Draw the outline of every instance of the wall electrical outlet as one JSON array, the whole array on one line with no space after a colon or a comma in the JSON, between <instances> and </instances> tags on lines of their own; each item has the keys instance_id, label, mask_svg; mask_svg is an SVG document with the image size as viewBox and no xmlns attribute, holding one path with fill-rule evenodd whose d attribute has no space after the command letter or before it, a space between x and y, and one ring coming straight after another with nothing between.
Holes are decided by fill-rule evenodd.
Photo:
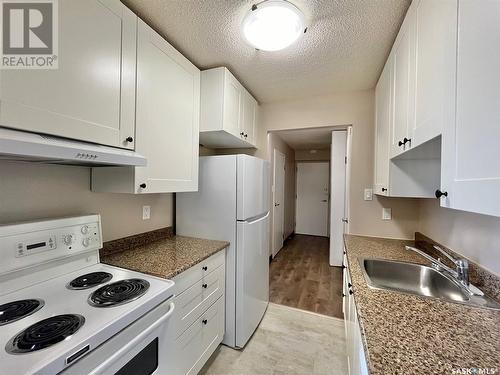
<instances>
[{"instance_id":1,"label":"wall electrical outlet","mask_svg":"<svg viewBox=\"0 0 500 375\"><path fill-rule=\"evenodd\" d=\"M383 208L382 213L382 220L391 220L392 218L392 209L390 208Z\"/></svg>"},{"instance_id":2,"label":"wall electrical outlet","mask_svg":"<svg viewBox=\"0 0 500 375\"><path fill-rule=\"evenodd\" d=\"M149 206L143 206L143 220L148 220L150 219L151 211L151 207Z\"/></svg>"},{"instance_id":3,"label":"wall electrical outlet","mask_svg":"<svg viewBox=\"0 0 500 375\"><path fill-rule=\"evenodd\" d=\"M364 189L364 200L367 201L372 201L373 199L373 190L371 188L368 188Z\"/></svg>"}]
</instances>

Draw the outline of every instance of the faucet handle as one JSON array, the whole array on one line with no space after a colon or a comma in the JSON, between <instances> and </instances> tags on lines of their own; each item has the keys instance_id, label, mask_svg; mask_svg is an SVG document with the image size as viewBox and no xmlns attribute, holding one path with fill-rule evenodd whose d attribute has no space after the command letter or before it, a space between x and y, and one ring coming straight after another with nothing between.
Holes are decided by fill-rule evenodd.
<instances>
[{"instance_id":1,"label":"faucet handle","mask_svg":"<svg viewBox=\"0 0 500 375\"><path fill-rule=\"evenodd\" d=\"M439 246L435 245L433 245L433 248L438 251L443 255L449 259L453 264L457 264L457 260L450 255L446 252Z\"/></svg>"}]
</instances>

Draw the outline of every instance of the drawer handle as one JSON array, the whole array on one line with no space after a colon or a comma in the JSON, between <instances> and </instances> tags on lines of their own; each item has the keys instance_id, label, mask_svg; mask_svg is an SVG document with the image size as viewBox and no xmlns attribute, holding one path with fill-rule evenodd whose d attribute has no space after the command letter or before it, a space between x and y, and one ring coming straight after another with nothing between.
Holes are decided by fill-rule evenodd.
<instances>
[{"instance_id":1,"label":"drawer handle","mask_svg":"<svg viewBox=\"0 0 500 375\"><path fill-rule=\"evenodd\" d=\"M203 319L202 322L205 326L208 322L208 320L207 319Z\"/></svg>"},{"instance_id":2,"label":"drawer handle","mask_svg":"<svg viewBox=\"0 0 500 375\"><path fill-rule=\"evenodd\" d=\"M206 289L208 285L206 284L202 284L202 287Z\"/></svg>"},{"instance_id":3,"label":"drawer handle","mask_svg":"<svg viewBox=\"0 0 500 375\"><path fill-rule=\"evenodd\" d=\"M207 271L208 269L208 267L207 266L203 266L202 269L203 271Z\"/></svg>"}]
</instances>

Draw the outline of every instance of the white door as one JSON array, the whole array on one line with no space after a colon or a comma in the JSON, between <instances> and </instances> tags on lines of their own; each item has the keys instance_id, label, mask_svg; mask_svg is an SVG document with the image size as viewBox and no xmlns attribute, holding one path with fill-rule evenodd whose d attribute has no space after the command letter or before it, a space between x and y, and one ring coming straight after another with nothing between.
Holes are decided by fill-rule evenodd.
<instances>
[{"instance_id":1,"label":"white door","mask_svg":"<svg viewBox=\"0 0 500 375\"><path fill-rule=\"evenodd\" d=\"M243 97L242 96L242 87L233 75L226 69L224 69L224 87L223 120L223 126L224 130L239 138L243 139L241 126L242 118Z\"/></svg>"},{"instance_id":2,"label":"white door","mask_svg":"<svg viewBox=\"0 0 500 375\"><path fill-rule=\"evenodd\" d=\"M274 152L274 161L273 184L273 231L272 229L273 237L273 249L272 254L274 258L279 251L283 247L284 235L284 200L285 192L284 188L285 178L285 155L275 149Z\"/></svg>"},{"instance_id":3,"label":"white door","mask_svg":"<svg viewBox=\"0 0 500 375\"><path fill-rule=\"evenodd\" d=\"M269 242L268 238L269 222L269 212L266 216L253 221L243 222L237 222L237 240L236 303L236 347L243 347L254 332L263 316L267 307L269 299Z\"/></svg>"},{"instance_id":4,"label":"white door","mask_svg":"<svg viewBox=\"0 0 500 375\"><path fill-rule=\"evenodd\" d=\"M389 166L390 168L389 153L390 129L392 116L391 111L391 94L392 72L393 65L388 61L380 77L375 90L376 103L375 124L376 128L375 135L376 139L375 146L374 183L374 190L375 194L385 195L389 195Z\"/></svg>"},{"instance_id":5,"label":"white door","mask_svg":"<svg viewBox=\"0 0 500 375\"><path fill-rule=\"evenodd\" d=\"M497 143L500 138L500 50L497 46L500 33L500 2L491 0L486 1L463 0L459 1L458 18L457 84L456 91L456 120L446 126L443 136L442 165L442 190L449 195L441 197L441 206L490 215L500 216L500 200L497 196L500 189L500 148Z\"/></svg>"},{"instance_id":6,"label":"white door","mask_svg":"<svg viewBox=\"0 0 500 375\"><path fill-rule=\"evenodd\" d=\"M412 101L414 95L413 76L411 72L414 67L413 61L414 55L414 19L413 14L408 14L402 26L395 45L392 57L393 61L387 62L393 64L393 108L392 106L393 114L391 132L391 156L396 156L411 146L411 138L410 129L413 129L413 118L412 111L414 107Z\"/></svg>"},{"instance_id":7,"label":"white door","mask_svg":"<svg viewBox=\"0 0 500 375\"><path fill-rule=\"evenodd\" d=\"M136 185L145 183L147 188L138 190L145 193L195 191L198 186L199 115L200 95L200 71L143 21L139 21L137 59L137 102L136 125L137 139L136 150L148 159L147 167L137 167Z\"/></svg>"},{"instance_id":8,"label":"white door","mask_svg":"<svg viewBox=\"0 0 500 375\"><path fill-rule=\"evenodd\" d=\"M134 123L135 108L136 42L137 16L118 0L66 0L58 2L59 20L59 31L58 70L1 70L0 75L0 125L25 130L113 146L133 149L135 144Z\"/></svg>"},{"instance_id":9,"label":"white door","mask_svg":"<svg viewBox=\"0 0 500 375\"><path fill-rule=\"evenodd\" d=\"M262 216L269 212L269 162L262 159L246 155L237 155L237 220L246 220Z\"/></svg>"},{"instance_id":10,"label":"white door","mask_svg":"<svg viewBox=\"0 0 500 375\"><path fill-rule=\"evenodd\" d=\"M329 192L329 162L308 162L306 163L297 163L297 190L296 213L296 233L320 236L328 236L328 230Z\"/></svg>"},{"instance_id":11,"label":"white door","mask_svg":"<svg viewBox=\"0 0 500 375\"><path fill-rule=\"evenodd\" d=\"M329 261L331 266L342 266L343 254L343 236L345 231L346 211L346 167L347 145L347 130L341 131L332 131L331 159L331 170L330 174L331 178L330 184L331 188L330 230L330 248Z\"/></svg>"}]
</instances>

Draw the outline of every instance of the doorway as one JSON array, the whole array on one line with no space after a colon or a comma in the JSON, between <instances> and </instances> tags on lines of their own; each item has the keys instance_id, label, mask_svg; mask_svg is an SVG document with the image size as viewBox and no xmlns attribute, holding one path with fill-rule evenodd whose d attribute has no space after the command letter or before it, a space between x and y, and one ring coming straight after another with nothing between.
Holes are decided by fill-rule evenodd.
<instances>
[{"instance_id":1,"label":"doorway","mask_svg":"<svg viewBox=\"0 0 500 375\"><path fill-rule=\"evenodd\" d=\"M284 240L284 219L285 197L285 171L286 159L285 155L276 149L275 148L273 157L274 161L273 176L273 189L272 187L273 195L273 230L272 253L273 259L282 248Z\"/></svg>"},{"instance_id":2,"label":"doorway","mask_svg":"<svg viewBox=\"0 0 500 375\"><path fill-rule=\"evenodd\" d=\"M328 237L329 195L329 162L298 162L296 172L297 187L296 188L296 233L301 234Z\"/></svg>"}]
</instances>

